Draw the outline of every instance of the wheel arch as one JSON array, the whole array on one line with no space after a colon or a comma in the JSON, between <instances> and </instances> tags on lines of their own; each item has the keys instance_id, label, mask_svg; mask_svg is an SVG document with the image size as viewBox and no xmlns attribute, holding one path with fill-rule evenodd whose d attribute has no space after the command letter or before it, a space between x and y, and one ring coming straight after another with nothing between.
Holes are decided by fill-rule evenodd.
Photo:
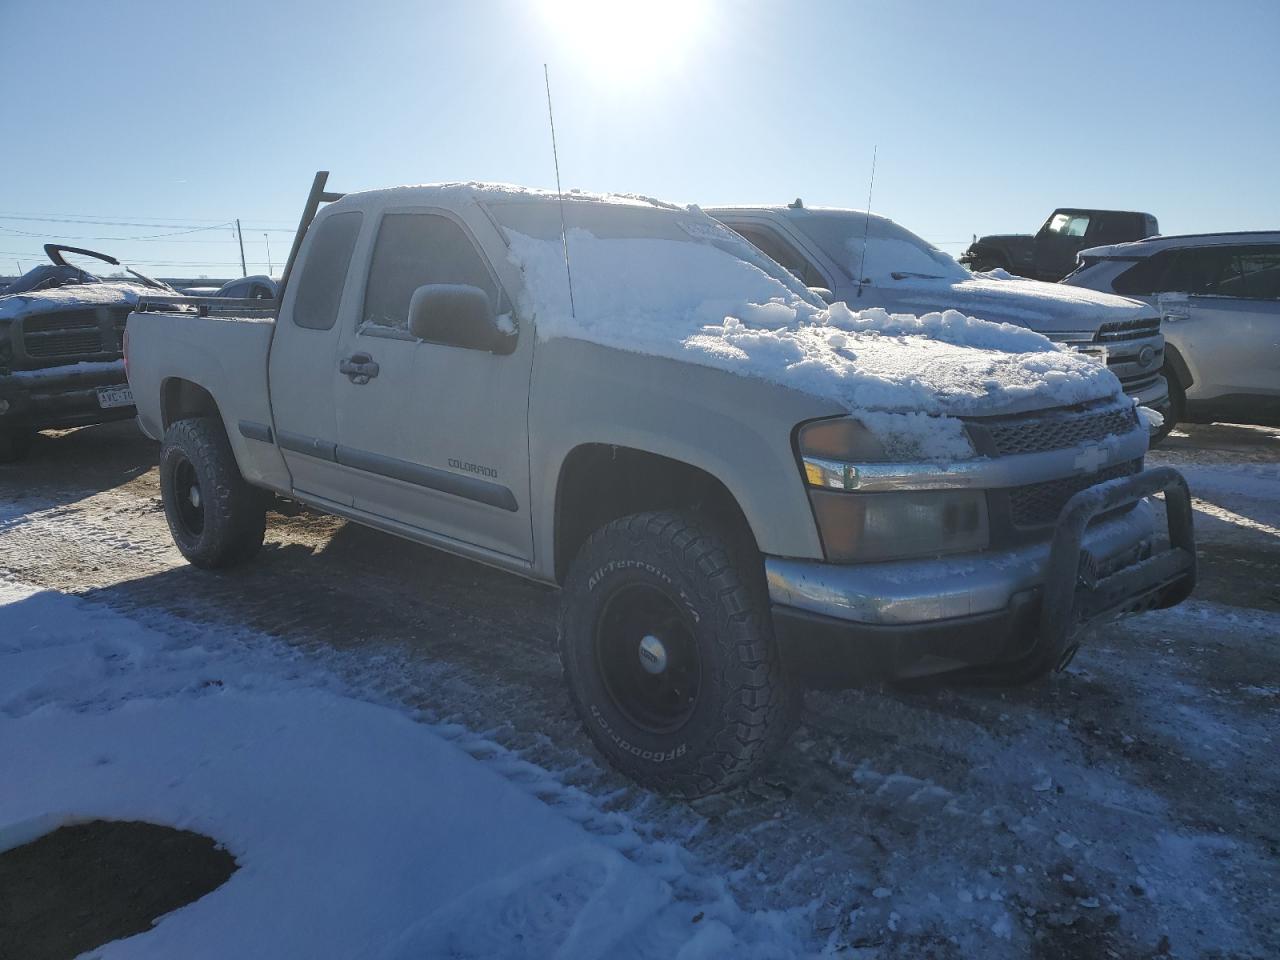
<instances>
[{"instance_id":1,"label":"wheel arch","mask_svg":"<svg viewBox=\"0 0 1280 960\"><path fill-rule=\"evenodd\" d=\"M161 388L161 408L162 430L167 430L175 421L205 416L214 418L222 422L221 412L215 399L210 391L191 380L181 377L170 377L163 381Z\"/></svg>"},{"instance_id":2,"label":"wheel arch","mask_svg":"<svg viewBox=\"0 0 1280 960\"><path fill-rule=\"evenodd\" d=\"M590 441L573 447L561 462L554 500L554 576L561 585L577 552L595 530L616 518L647 510L686 509L697 511L711 517L738 547L759 558L758 540L738 499L719 477L699 466L639 448Z\"/></svg>"},{"instance_id":3,"label":"wheel arch","mask_svg":"<svg viewBox=\"0 0 1280 960\"><path fill-rule=\"evenodd\" d=\"M1184 391L1195 382L1189 367L1178 348L1166 339L1164 347L1164 359L1165 367L1175 375L1179 385Z\"/></svg>"}]
</instances>

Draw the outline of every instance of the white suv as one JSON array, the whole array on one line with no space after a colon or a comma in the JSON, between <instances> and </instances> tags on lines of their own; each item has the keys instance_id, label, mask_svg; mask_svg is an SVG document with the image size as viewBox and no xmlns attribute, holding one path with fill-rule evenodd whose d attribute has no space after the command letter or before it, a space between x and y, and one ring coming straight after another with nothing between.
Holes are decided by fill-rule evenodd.
<instances>
[{"instance_id":1,"label":"white suv","mask_svg":"<svg viewBox=\"0 0 1280 960\"><path fill-rule=\"evenodd\" d=\"M1161 307L1166 344L1164 373L1169 383L1173 418L1183 421L1280 425L1280 230L1157 237L1081 251L1078 268L1062 283L1130 297Z\"/></svg>"}]
</instances>

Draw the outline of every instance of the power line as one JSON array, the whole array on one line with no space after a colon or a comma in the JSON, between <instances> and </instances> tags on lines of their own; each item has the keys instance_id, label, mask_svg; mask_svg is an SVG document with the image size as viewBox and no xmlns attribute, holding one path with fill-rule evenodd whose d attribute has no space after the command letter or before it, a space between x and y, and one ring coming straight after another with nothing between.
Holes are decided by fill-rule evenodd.
<instances>
[{"instance_id":1,"label":"power line","mask_svg":"<svg viewBox=\"0 0 1280 960\"><path fill-rule=\"evenodd\" d=\"M162 241L169 237L185 235L193 233L230 227L233 222L227 222L211 226L191 228L164 234L148 235L136 237L123 237L68 235L58 235L58 239L87 240L128 241L132 240L141 241ZM48 237L49 233L25 231L0 225L0 231L24 236L39 237Z\"/></svg>"},{"instance_id":2,"label":"power line","mask_svg":"<svg viewBox=\"0 0 1280 960\"><path fill-rule=\"evenodd\" d=\"M136 266L213 266L232 267L241 265L239 261L206 261L174 260L144 260L132 259L129 265ZM0 256L28 259L44 260L43 252L37 253L28 251L22 252L14 251L0 252ZM266 261L248 261L257 264L265 264Z\"/></svg>"},{"instance_id":3,"label":"power line","mask_svg":"<svg viewBox=\"0 0 1280 960\"><path fill-rule=\"evenodd\" d=\"M176 218L156 217L102 217L78 214L16 214L10 213L0 213L0 219L28 221L83 223L98 225L129 226L163 228L175 226L196 226L202 224L218 224L224 222L217 218L183 217ZM262 219L261 223L271 223L284 224L289 221L273 221ZM141 221L162 221L157 223Z\"/></svg>"}]
</instances>

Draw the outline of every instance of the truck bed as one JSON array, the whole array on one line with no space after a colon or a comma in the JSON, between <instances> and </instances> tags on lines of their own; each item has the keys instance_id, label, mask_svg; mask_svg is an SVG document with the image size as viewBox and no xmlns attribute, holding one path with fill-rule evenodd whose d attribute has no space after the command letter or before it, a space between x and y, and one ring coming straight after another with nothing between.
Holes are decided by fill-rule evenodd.
<instances>
[{"instance_id":1,"label":"truck bed","mask_svg":"<svg viewBox=\"0 0 1280 960\"><path fill-rule=\"evenodd\" d=\"M126 333L128 373L142 431L154 439L161 439L167 426L205 394L217 403L229 441L248 481L279 490L288 490L288 474L275 444L246 436L242 424L272 426L268 381L268 359L275 325L276 301L198 297L157 297L144 299L128 319Z\"/></svg>"}]
</instances>

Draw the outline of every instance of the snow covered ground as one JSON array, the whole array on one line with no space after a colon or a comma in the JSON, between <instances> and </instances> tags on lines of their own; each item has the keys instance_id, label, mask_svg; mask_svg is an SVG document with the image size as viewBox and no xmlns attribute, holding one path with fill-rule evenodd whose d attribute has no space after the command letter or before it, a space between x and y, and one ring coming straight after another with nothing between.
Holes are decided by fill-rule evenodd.
<instances>
[{"instance_id":1,"label":"snow covered ground","mask_svg":"<svg viewBox=\"0 0 1280 960\"><path fill-rule=\"evenodd\" d=\"M1086 645L1068 673L1029 689L873 688L808 695L802 725L778 763L745 789L690 805L648 796L599 763L564 696L553 651L554 596L525 582L325 517L272 517L264 556L242 571L213 576L184 566L158 512L153 449L125 423L42 440L28 465L0 469L0 849L72 820L128 816L192 829L221 840L241 864L225 885L139 935L100 951L103 957L793 957L1268 957L1280 954L1280 912L1273 895L1280 844L1276 739L1280 732L1280 430L1216 427L1180 431L1151 459L1184 469L1196 495L1203 581L1193 603L1107 628Z\"/></svg>"},{"instance_id":2,"label":"snow covered ground","mask_svg":"<svg viewBox=\"0 0 1280 960\"><path fill-rule=\"evenodd\" d=\"M634 863L623 855L632 838L594 835L536 798L546 774L507 758L509 778L472 758L473 753L502 754L501 748L454 728L415 723L409 714L354 697L321 665L251 633L210 630L197 646L85 600L0 581L0 770L0 852L64 824L95 819L143 820L195 831L215 838L237 858L240 868L223 887L167 917L149 933L111 944L100 957L414 958L419 957L643 957L778 956L798 945L800 925L782 915L746 916L725 896L689 897L679 860L654 849Z\"/></svg>"}]
</instances>

